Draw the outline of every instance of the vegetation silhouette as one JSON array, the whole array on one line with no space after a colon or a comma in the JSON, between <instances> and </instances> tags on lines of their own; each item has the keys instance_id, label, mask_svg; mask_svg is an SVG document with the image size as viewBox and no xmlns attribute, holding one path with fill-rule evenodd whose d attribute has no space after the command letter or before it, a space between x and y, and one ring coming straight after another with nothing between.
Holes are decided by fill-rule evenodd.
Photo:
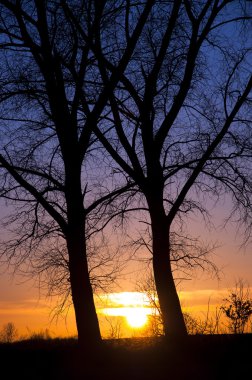
<instances>
[{"instance_id":1,"label":"vegetation silhouette","mask_svg":"<svg viewBox=\"0 0 252 380\"><path fill-rule=\"evenodd\" d=\"M0 342L7 343L11 343L16 340L17 340L18 336L18 331L13 322L7 322L2 328L0 332Z\"/></svg>"},{"instance_id":2,"label":"vegetation silhouette","mask_svg":"<svg viewBox=\"0 0 252 380\"><path fill-rule=\"evenodd\" d=\"M244 333L245 329L247 326L252 315L252 299L250 295L250 290L248 286L246 289L245 283L241 278L236 284L234 289L230 290L229 295L225 300L225 304L221 308L225 314L228 319L228 325L230 332L236 334L240 334Z\"/></svg>"},{"instance_id":3,"label":"vegetation silhouette","mask_svg":"<svg viewBox=\"0 0 252 380\"><path fill-rule=\"evenodd\" d=\"M0 348L1 368L2 372L8 375L8 379L55 379L59 378L63 380L71 379L75 380L80 379L92 380L106 378L113 380L130 378L138 380L146 380L150 379L165 380L168 374L173 379L179 380L190 379L196 379L216 380L226 378L230 379L249 378L251 371L249 364L251 353L252 331L245 333L237 328L232 330L232 334L217 333L216 327L219 323L219 316L214 323L207 315L205 321L196 320L187 313L184 317L190 334L184 342L167 340L160 329L162 321L158 320L158 330L150 326L152 334L158 331L157 336L120 339L120 325L110 325L111 338L103 340L101 345L94 350L88 346L79 346L76 338L52 338L49 331L29 332L29 336L25 340L21 338L13 342L14 338L18 337L17 329L13 323L5 324L1 331L8 334L1 334ZM236 293L241 295L244 303L250 300L248 292L244 291L244 281L240 280L236 285ZM9 330L16 333L9 334ZM230 294L234 294L234 289Z\"/></svg>"},{"instance_id":4,"label":"vegetation silhouette","mask_svg":"<svg viewBox=\"0 0 252 380\"><path fill-rule=\"evenodd\" d=\"M92 129L114 161L114 168L133 180L139 188L138 197L132 205L133 210L140 207L142 211L140 219L146 226L147 234L142 235L141 243L150 250L156 287L164 325L164 332L167 337L184 337L187 333L186 327L174 280L172 257L172 239L177 232L178 246L189 216L194 213L210 222L208 215L208 205L228 193L233 201L230 213L249 226L251 222L251 110L250 97L252 86L250 45L241 37L245 32L244 25L251 26L251 8L247 2L236 2L218 1L191 2L186 1L150 1L151 10L129 64L121 74L120 83L109 95L109 117L104 116ZM130 37L131 18L138 18L138 6L133 11L131 2L127 2L120 15L116 18L108 38L108 45L103 41L101 32L92 49L97 58L101 81L105 84L117 73L118 45L123 52ZM190 267L190 256L185 256L185 263Z\"/></svg>"},{"instance_id":5,"label":"vegetation silhouette","mask_svg":"<svg viewBox=\"0 0 252 380\"><path fill-rule=\"evenodd\" d=\"M111 217L110 208L111 201L133 185L128 181L122 181L114 187L111 180L107 185L109 166L103 166L106 161L103 153L99 153L100 148L96 138L92 134L93 124L96 124L109 100L109 92L113 90L132 55L135 45L151 9L151 2L147 1L141 8L142 16L131 25L133 34L129 39L123 56L118 65L118 73L104 86L100 86L96 76L96 66L91 47L102 24L100 18L107 2L85 1L66 1L60 2L35 0L28 3L18 2L0 1L1 22L1 68L5 73L1 80L0 114L1 124L1 148L0 156L1 178L1 191L0 196L15 206L15 213L9 220L16 232L9 241L2 244L1 257L5 257L9 264L20 266L32 261L32 269L40 275L51 270L51 274L57 276L62 269L68 282L74 307L79 340L82 345L97 345L101 340L99 325L94 303L88 258L90 240L94 233L103 229ZM73 18L78 17L79 26L75 25ZM104 170L99 179L99 166ZM54 281L54 286L60 289L59 282ZM41 264L36 268L37 260Z\"/></svg>"},{"instance_id":6,"label":"vegetation silhouette","mask_svg":"<svg viewBox=\"0 0 252 380\"><path fill-rule=\"evenodd\" d=\"M252 187L251 174L251 49L245 37L246 27L251 25L251 8L247 1L232 2L224 0L182 1L145 0L141 2L84 0L65 1L16 1L0 0L0 57L2 70L0 100L0 196L16 208L8 223L16 228L13 238L2 245L1 254L9 264L21 266L28 262L40 274L50 268L52 276L58 271L66 272L75 313L79 342L90 350L102 342L94 301L88 254L93 238L116 217L123 219L127 213L136 212L148 228L140 242L150 249L156 288L166 336L174 339L187 337L187 331L174 279L173 245L183 246L187 236L186 231L187 217L193 213L208 220L208 205L229 193L232 199L233 209L229 212L247 225L251 224ZM184 253L183 247L177 259L189 268L194 262L194 256ZM36 260L47 264L36 267ZM60 282L55 281L53 285L60 288Z\"/></svg>"},{"instance_id":7,"label":"vegetation silhouette","mask_svg":"<svg viewBox=\"0 0 252 380\"><path fill-rule=\"evenodd\" d=\"M35 378L41 380L50 379L75 380L80 379L93 380L97 379L125 380L130 378L136 380L146 380L150 379L165 380L168 374L170 378L178 380L189 379L196 379L217 380L225 378L229 379L250 378L251 370L249 364L250 360L251 334L243 334L241 335L199 335L189 336L186 343L182 346L177 344L170 344L163 338L143 338L110 340L104 341L97 352L90 355L89 350L80 349L75 339L30 340L8 344L0 344L1 372L10 379L25 379L30 380Z\"/></svg>"}]
</instances>

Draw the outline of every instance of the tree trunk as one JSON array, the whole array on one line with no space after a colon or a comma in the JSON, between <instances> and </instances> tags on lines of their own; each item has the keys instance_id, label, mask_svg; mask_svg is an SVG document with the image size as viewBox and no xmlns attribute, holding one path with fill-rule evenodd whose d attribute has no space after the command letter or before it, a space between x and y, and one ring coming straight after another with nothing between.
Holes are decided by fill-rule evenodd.
<instances>
[{"instance_id":1,"label":"tree trunk","mask_svg":"<svg viewBox=\"0 0 252 380\"><path fill-rule=\"evenodd\" d=\"M84 227L83 229L79 226L78 231L72 232L67 239L67 243L69 256L69 266L71 290L74 309L75 311L76 324L78 333L78 340L80 345L86 347L95 347L101 340L101 338L98 320L94 302L93 293L90 281L86 255L86 247L84 235Z\"/></svg>"},{"instance_id":2,"label":"tree trunk","mask_svg":"<svg viewBox=\"0 0 252 380\"><path fill-rule=\"evenodd\" d=\"M158 216L157 209L154 212L155 215L151 214L152 224L153 252L153 265L154 277L164 326L164 332L166 337L181 338L187 336L187 331L178 295L176 289L173 277L170 258L170 249L169 230L164 212Z\"/></svg>"},{"instance_id":3,"label":"tree trunk","mask_svg":"<svg viewBox=\"0 0 252 380\"><path fill-rule=\"evenodd\" d=\"M81 166L79 158L77 154L77 147L71 151L68 159L65 164L66 168L66 200L67 206L68 228L66 235L67 246L69 257L69 266L71 290L78 334L78 341L81 346L90 348L96 346L101 340L99 325L93 295L88 268L85 226L85 213L83 203L83 198L81 188Z\"/></svg>"}]
</instances>

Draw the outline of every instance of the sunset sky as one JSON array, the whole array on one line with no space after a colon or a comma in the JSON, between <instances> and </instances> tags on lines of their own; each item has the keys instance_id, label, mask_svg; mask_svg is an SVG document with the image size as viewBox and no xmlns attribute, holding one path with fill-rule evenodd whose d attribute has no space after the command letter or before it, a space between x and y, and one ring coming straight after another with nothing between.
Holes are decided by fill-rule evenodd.
<instances>
[{"instance_id":1,"label":"sunset sky","mask_svg":"<svg viewBox=\"0 0 252 380\"><path fill-rule=\"evenodd\" d=\"M229 289L234 286L236 281L241 278L252 287L252 258L251 245L241 249L242 238L236 231L235 225L229 225L224 229L213 229L208 230L195 220L191 220L191 230L194 236L205 236L205 240L218 242L219 247L215 252L213 258L220 270L219 280L209 273L197 272L192 279L179 283L178 288L183 309L203 319L206 314L208 302L213 310L226 296ZM2 272L0 279L0 327L7 322L13 322L18 329L20 335L26 336L32 333L47 329L51 332L52 336L71 336L76 334L73 309L70 309L66 318L62 316L57 320L51 321L52 316L51 311L54 304L54 300L45 299L33 281L26 281L20 276L11 276L7 273ZM120 323L121 334L127 336L143 335L145 331L131 325L130 320L144 319L151 311L145 296L136 292L138 280L142 278L140 273L141 263L134 262L124 269L124 274L115 287L113 293L101 294L96 299L97 309L103 336L108 337L110 333L110 322L115 326ZM217 228L226 210L220 208L213 211L214 220Z\"/></svg>"},{"instance_id":2,"label":"sunset sky","mask_svg":"<svg viewBox=\"0 0 252 380\"><path fill-rule=\"evenodd\" d=\"M243 244L245 240L244 233L244 225L239 228L235 219L237 215L225 225L225 221L229 217L233 206L231 199L223 193L218 201L218 187L212 192L213 200L207 198L210 197L208 192L201 194L202 199L197 199L198 195L191 190L193 195L192 199L195 199L209 211L208 221L203 219L202 215L192 211L189 216L184 222L188 236L198 239L206 244L213 245L217 247L213 253L211 259L219 270L218 276L204 270L195 270L192 274L191 278L185 280L177 281L177 288L183 310L191 313L199 318L204 319L210 306L210 311L214 311L217 305L221 304L232 287L234 287L238 280L243 280L245 285L251 288L251 297L252 295L252 238L249 238L245 245ZM76 330L74 312L71 308L57 318L53 318L53 312L56 300L46 298L44 292L39 286L39 282L25 277L17 273L13 273L13 268L9 268L4 264L0 264L0 332L3 325L9 322L13 322L18 330L20 336L24 337L29 336L33 333L49 330L52 337L63 336L77 336ZM141 336L145 335L147 330L145 328L148 324L149 315L153 312L146 296L138 291L141 282L146 271L146 263L140 261L136 258L130 260L123 270L117 282L108 289L107 294L103 290L95 294L95 299L102 336L105 338L111 337L113 329L118 331L122 337ZM215 68L214 62L220 60L221 54L213 51L207 47L202 49L202 59L209 59L209 71L214 79L212 84L213 90L217 85L218 70L222 67L218 64ZM241 31L237 28L237 30L231 25L227 25L223 27L223 36L228 39L232 36L237 37ZM129 217L129 233L133 236L141 226L136 216L133 222ZM8 211L5 204L0 199L0 223L8 213ZM183 110L181 107L181 114L178 119L178 125L173 132L177 140L176 144L180 143L179 139L176 134L179 129L179 123L183 118ZM83 169L90 170L90 176L96 178L96 173L91 170L92 165L96 165L96 160L94 163L90 160L87 165L91 165L89 169ZM117 231L117 238L122 246L125 233ZM7 232L0 227L0 241L7 237ZM101 179L105 178L105 171L97 165L94 170L101 171ZM164 108L168 110L168 106L170 101L175 104L177 95L172 97ZM93 188L87 186L88 192L92 193L90 189L96 189L96 179L92 184ZM201 119L199 124L200 126L202 121L202 137L204 132L205 119ZM179 193L179 182L178 178L178 184L170 188ZM188 148L188 152L194 157L194 148ZM111 240L110 244L117 245L112 236L107 237ZM233 37L235 47L240 42ZM199 88L208 82L201 80ZM223 89L227 90L229 85L224 86L225 82L223 82ZM249 38L245 45L251 47ZM140 147L138 152L143 152L145 147ZM141 63L141 69L138 73L145 72ZM93 104L94 100L92 99L91 109L95 108ZM185 140L183 144L188 143L186 133ZM155 128L159 121L155 118ZM196 91L194 97L198 100L196 96L199 92ZM119 154L126 154L123 149ZM74 182L69 182L69 189ZM8 209L15 215L15 210ZM181 75L179 70L175 77ZM142 80L147 81L144 74ZM187 147L183 155L187 155ZM177 168L185 166L177 164ZM60 168L55 166L55 172ZM111 184L103 186L110 188ZM49 143L48 153L51 148ZM195 126L195 132L199 126ZM171 156L174 154L171 148ZM171 205L175 201L171 199ZM102 162L103 156L99 157ZM191 39L189 45L193 44ZM196 143L198 138L194 137ZM171 184L174 178L171 177ZM201 140L203 144L205 138ZM184 214L189 214L186 210ZM231 73L229 80L232 79ZM128 177L127 172L124 176ZM231 91L234 93L240 91ZM164 114L169 113L166 110ZM170 148L167 148L167 154ZM141 158L138 163L141 164ZM59 210L61 204L59 201ZM42 157L38 154L39 159ZM128 95L124 99L128 99ZM198 210L196 206L194 210ZM188 193L188 198L191 193ZM201 68L198 75L200 75ZM213 121L215 117L213 114ZM132 80L134 79L133 73ZM111 89L107 92L110 93Z\"/></svg>"}]
</instances>

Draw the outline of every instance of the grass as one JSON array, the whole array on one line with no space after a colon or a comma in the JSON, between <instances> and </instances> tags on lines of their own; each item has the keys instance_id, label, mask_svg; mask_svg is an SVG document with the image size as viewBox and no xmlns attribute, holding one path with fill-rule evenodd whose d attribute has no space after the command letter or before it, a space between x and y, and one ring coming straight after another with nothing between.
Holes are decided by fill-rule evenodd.
<instances>
[{"instance_id":1,"label":"grass","mask_svg":"<svg viewBox=\"0 0 252 380\"><path fill-rule=\"evenodd\" d=\"M210 380L251 379L251 359L252 333L242 335L201 335L189 336L187 340L182 343L168 342L160 338L145 338L110 340L104 341L100 349L91 354L89 349L80 350L75 339L28 340L9 344L0 344L0 360L2 372L6 374L4 378L8 379L47 380L78 380L102 380L106 379L131 380L185 380Z\"/></svg>"}]
</instances>

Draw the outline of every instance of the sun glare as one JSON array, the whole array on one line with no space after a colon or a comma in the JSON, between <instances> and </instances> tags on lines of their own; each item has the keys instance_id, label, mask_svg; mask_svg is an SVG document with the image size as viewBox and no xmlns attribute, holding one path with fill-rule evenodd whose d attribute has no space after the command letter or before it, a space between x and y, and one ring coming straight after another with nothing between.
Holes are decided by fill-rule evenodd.
<instances>
[{"instance_id":1,"label":"sun glare","mask_svg":"<svg viewBox=\"0 0 252 380\"><path fill-rule=\"evenodd\" d=\"M149 302L148 298L145 293L137 292L120 292L116 293L110 293L110 294L106 296L107 302L114 305L118 307L119 305L123 307L132 306L136 307L137 306L141 306L139 307L145 306L149 306Z\"/></svg>"},{"instance_id":2,"label":"sun glare","mask_svg":"<svg viewBox=\"0 0 252 380\"><path fill-rule=\"evenodd\" d=\"M118 317L119 316L125 317L127 323L131 328L136 329L141 329L148 321L148 317L152 312L145 295L139 292L123 292L121 293L111 293L107 299L108 307L102 309L102 313L106 315Z\"/></svg>"},{"instance_id":3,"label":"sun glare","mask_svg":"<svg viewBox=\"0 0 252 380\"><path fill-rule=\"evenodd\" d=\"M150 308L142 307L118 307L116 308L104 308L102 312L106 315L116 317L120 316L125 317L128 325L133 328L140 328L142 327L147 323L148 319L148 315L151 314Z\"/></svg>"},{"instance_id":4,"label":"sun glare","mask_svg":"<svg viewBox=\"0 0 252 380\"><path fill-rule=\"evenodd\" d=\"M127 322L132 328L140 328L144 326L147 322L148 321L147 312L144 308L132 308L127 314L126 316Z\"/></svg>"}]
</instances>

